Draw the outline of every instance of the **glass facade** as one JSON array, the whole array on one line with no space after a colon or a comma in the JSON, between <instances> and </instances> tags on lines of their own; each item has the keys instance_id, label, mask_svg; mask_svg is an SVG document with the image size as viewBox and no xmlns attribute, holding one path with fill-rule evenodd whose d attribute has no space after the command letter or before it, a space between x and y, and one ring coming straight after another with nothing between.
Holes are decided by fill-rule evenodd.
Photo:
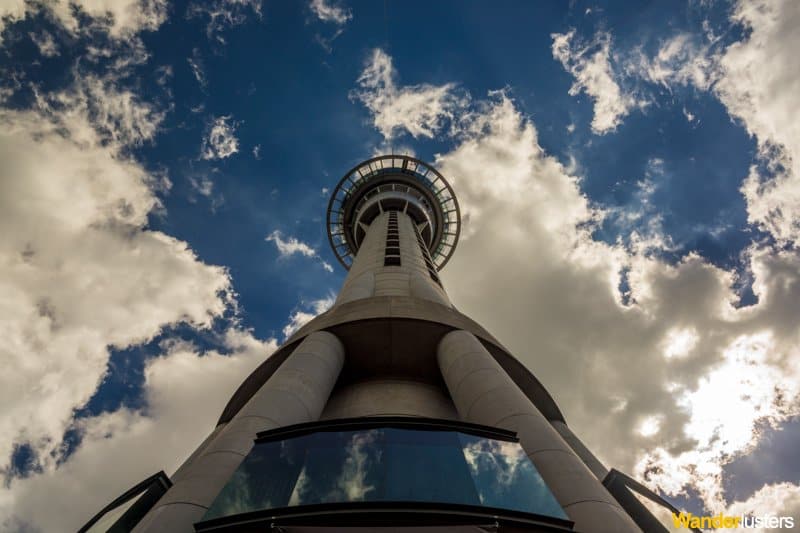
<instances>
[{"instance_id":1,"label":"glass facade","mask_svg":"<svg viewBox=\"0 0 800 533\"><path fill-rule=\"evenodd\" d=\"M518 443L461 431L399 427L374 427L343 430L326 430L257 443L210 507L203 519L208 520L246 512L320 504L342 504L358 502L435 503L476 506L527 513L560 519L567 517Z\"/></svg>"}]
</instances>

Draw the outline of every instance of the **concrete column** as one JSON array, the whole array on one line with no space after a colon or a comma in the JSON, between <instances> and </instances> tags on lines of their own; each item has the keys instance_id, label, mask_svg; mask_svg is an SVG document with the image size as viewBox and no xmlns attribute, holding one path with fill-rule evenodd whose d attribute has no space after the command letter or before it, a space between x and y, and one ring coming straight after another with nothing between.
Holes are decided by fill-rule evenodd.
<instances>
[{"instance_id":1,"label":"concrete column","mask_svg":"<svg viewBox=\"0 0 800 533\"><path fill-rule=\"evenodd\" d=\"M252 447L257 433L272 428L318 420L335 384L344 362L344 348L339 339L329 332L317 331L306 337L276 371L230 422L224 426L196 457L181 469L179 478L133 531L138 533L167 531L181 533L194 531L192 525L200 519Z\"/></svg>"},{"instance_id":2,"label":"concrete column","mask_svg":"<svg viewBox=\"0 0 800 533\"><path fill-rule=\"evenodd\" d=\"M445 382L460 416L466 421L515 431L519 435L521 445L566 513L575 523L575 529L584 532L636 532L641 531L590 470L541 413L535 407L474 335L461 329L449 333L442 338L437 349L438 362Z\"/></svg>"}]
</instances>

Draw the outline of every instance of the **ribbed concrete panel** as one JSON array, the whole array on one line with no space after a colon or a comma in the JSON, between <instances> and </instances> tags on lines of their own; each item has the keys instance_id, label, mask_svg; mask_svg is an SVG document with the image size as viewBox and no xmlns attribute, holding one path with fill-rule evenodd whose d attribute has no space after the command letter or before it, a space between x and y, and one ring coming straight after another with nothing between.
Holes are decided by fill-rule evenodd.
<instances>
[{"instance_id":1,"label":"ribbed concrete panel","mask_svg":"<svg viewBox=\"0 0 800 533\"><path fill-rule=\"evenodd\" d=\"M431 384L407 380L376 379L356 383L335 391L331 396L320 419L329 419L374 416L414 416L458 420L458 415L452 402L440 387Z\"/></svg>"},{"instance_id":2,"label":"ribbed concrete panel","mask_svg":"<svg viewBox=\"0 0 800 533\"><path fill-rule=\"evenodd\" d=\"M452 306L448 296L442 287L432 279L424 258L418 239L413 220L409 216L401 215L398 221L401 234L401 252L407 255L407 268L410 278L410 283L408 296L431 301L447 306Z\"/></svg>"},{"instance_id":3,"label":"ribbed concrete panel","mask_svg":"<svg viewBox=\"0 0 800 533\"><path fill-rule=\"evenodd\" d=\"M185 477L185 473L189 471L190 467L198 457L202 454L218 435L226 425L226 423L219 423L209 435L201 444L184 462L176 471L171 478L172 484L176 483Z\"/></svg>"},{"instance_id":4,"label":"ribbed concrete panel","mask_svg":"<svg viewBox=\"0 0 800 533\"><path fill-rule=\"evenodd\" d=\"M336 301L337 305L352 301L370 297L374 295L375 283L374 274L383 268L387 225L387 213L376 218L369 227L359 249L359 252L341 288Z\"/></svg>"},{"instance_id":5,"label":"ribbed concrete panel","mask_svg":"<svg viewBox=\"0 0 800 533\"><path fill-rule=\"evenodd\" d=\"M335 384L344 362L344 346L332 333L317 331L301 342L269 379L249 400L230 422L225 425L192 461L183 468L180 477L135 529L136 532L193 532L192 524L200 519L252 447L257 433L272 428L318 420Z\"/></svg>"},{"instance_id":6,"label":"ribbed concrete panel","mask_svg":"<svg viewBox=\"0 0 800 533\"><path fill-rule=\"evenodd\" d=\"M587 532L636 532L640 530L548 421L536 408L475 336L462 330L450 332L442 338L437 351L437 356L442 375L460 416L465 421L517 431L523 449L533 462L558 501L575 523L576 530Z\"/></svg>"}]
</instances>

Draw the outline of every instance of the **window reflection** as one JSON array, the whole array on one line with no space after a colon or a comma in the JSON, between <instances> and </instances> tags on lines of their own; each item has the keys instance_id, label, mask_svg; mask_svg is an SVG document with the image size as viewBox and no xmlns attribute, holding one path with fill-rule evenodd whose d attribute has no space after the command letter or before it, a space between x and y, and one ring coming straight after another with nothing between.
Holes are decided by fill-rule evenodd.
<instances>
[{"instance_id":1,"label":"window reflection","mask_svg":"<svg viewBox=\"0 0 800 533\"><path fill-rule=\"evenodd\" d=\"M470 467L472 477L479 492L480 501L482 505L529 512L531 508L548 508L554 503L554 498L531 462L527 457L519 444L515 442L500 441L480 438L475 436L461 434L466 462Z\"/></svg>"},{"instance_id":2,"label":"window reflection","mask_svg":"<svg viewBox=\"0 0 800 533\"><path fill-rule=\"evenodd\" d=\"M305 505L360 502L422 502L491 507L566 519L565 514L518 443L454 430L410 429L406 427L378 427L343 431L328 429L273 441L257 443L213 503L203 519L207 520L256 510L288 508Z\"/></svg>"}]
</instances>

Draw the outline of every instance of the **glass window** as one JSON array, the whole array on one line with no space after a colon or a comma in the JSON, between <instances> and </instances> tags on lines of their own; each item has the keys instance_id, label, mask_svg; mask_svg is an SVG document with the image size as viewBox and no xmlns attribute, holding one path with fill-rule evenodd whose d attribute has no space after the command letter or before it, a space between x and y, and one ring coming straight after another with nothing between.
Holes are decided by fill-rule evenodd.
<instances>
[{"instance_id":1,"label":"glass window","mask_svg":"<svg viewBox=\"0 0 800 533\"><path fill-rule=\"evenodd\" d=\"M332 425L316 432L258 442L210 507L203 521L251 511L289 508L306 505L361 502L436 503L483 507L527 513L564 520L568 519L517 441L498 439L448 428L379 427L336 430Z\"/></svg>"}]
</instances>

